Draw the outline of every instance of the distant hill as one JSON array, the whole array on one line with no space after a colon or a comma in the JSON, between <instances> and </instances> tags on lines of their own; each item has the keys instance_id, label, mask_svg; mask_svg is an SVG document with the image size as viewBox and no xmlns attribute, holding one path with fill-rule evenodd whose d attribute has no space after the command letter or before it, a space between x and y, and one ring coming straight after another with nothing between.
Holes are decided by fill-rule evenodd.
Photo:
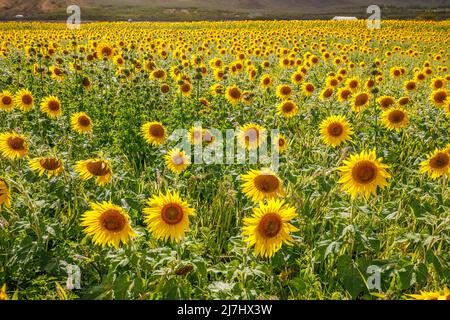
<instances>
[{"instance_id":1,"label":"distant hill","mask_svg":"<svg viewBox=\"0 0 450 320\"><path fill-rule=\"evenodd\" d=\"M108 0L104 1L100 0L0 0L0 19L12 19L16 14L21 14L30 19L64 19L67 15L65 11L68 5L75 4L80 6L82 13L82 17L92 19L121 19L132 18L140 20L180 20L221 19L284 18L315 18L322 17L327 18L335 14L344 14L360 16L365 16L365 8L375 2L382 7L386 18L391 14L393 18L398 17L413 17L438 14L441 18L450 16L450 0L412 0L408 1L398 0L265 0ZM442 8L436 11L432 8Z\"/></svg>"}]
</instances>

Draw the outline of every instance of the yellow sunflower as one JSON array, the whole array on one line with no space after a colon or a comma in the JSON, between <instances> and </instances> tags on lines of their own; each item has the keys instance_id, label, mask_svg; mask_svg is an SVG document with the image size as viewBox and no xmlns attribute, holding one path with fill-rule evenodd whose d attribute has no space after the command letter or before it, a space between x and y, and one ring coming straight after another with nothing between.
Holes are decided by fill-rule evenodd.
<instances>
[{"instance_id":1,"label":"yellow sunflower","mask_svg":"<svg viewBox=\"0 0 450 320\"><path fill-rule=\"evenodd\" d=\"M0 93L0 110L7 111L11 111L14 107L14 98L12 94L8 91L5 90Z\"/></svg>"},{"instance_id":2,"label":"yellow sunflower","mask_svg":"<svg viewBox=\"0 0 450 320\"><path fill-rule=\"evenodd\" d=\"M190 161L186 155L184 151L174 148L176 149L172 149L165 157L164 156L166 165L169 169L171 171L176 174L180 174L182 172L190 165Z\"/></svg>"},{"instance_id":3,"label":"yellow sunflower","mask_svg":"<svg viewBox=\"0 0 450 320\"><path fill-rule=\"evenodd\" d=\"M389 108L395 105L396 104L396 100L393 97L389 96L381 96L376 100L380 107L380 108L384 110Z\"/></svg>"},{"instance_id":4,"label":"yellow sunflower","mask_svg":"<svg viewBox=\"0 0 450 320\"><path fill-rule=\"evenodd\" d=\"M242 98L242 93L238 87L236 86L231 86L226 88L226 98L232 105L236 105Z\"/></svg>"},{"instance_id":5,"label":"yellow sunflower","mask_svg":"<svg viewBox=\"0 0 450 320\"><path fill-rule=\"evenodd\" d=\"M278 149L280 153L284 152L288 147L288 143L285 136L284 135L280 133L279 135L278 133Z\"/></svg>"},{"instance_id":6,"label":"yellow sunflower","mask_svg":"<svg viewBox=\"0 0 450 320\"><path fill-rule=\"evenodd\" d=\"M406 296L408 296L415 300L450 300L450 291L447 287L442 290L436 291L420 291L420 294L409 294Z\"/></svg>"},{"instance_id":7,"label":"yellow sunflower","mask_svg":"<svg viewBox=\"0 0 450 320\"><path fill-rule=\"evenodd\" d=\"M242 230L242 234L249 247L254 246L254 251L255 255L265 258L271 258L276 252L280 250L283 243L287 245L292 245L293 239L290 233L300 231L289 222L297 216L296 209L286 204L281 200L273 199L275 200L269 200L267 204L261 202L258 208L253 208L253 213L251 217L243 219L244 226Z\"/></svg>"},{"instance_id":8,"label":"yellow sunflower","mask_svg":"<svg viewBox=\"0 0 450 320\"><path fill-rule=\"evenodd\" d=\"M115 53L113 48L107 44L101 43L103 44L98 44L96 49L97 57L100 59L111 59L113 58Z\"/></svg>"},{"instance_id":9,"label":"yellow sunflower","mask_svg":"<svg viewBox=\"0 0 450 320\"><path fill-rule=\"evenodd\" d=\"M14 160L16 158L22 158L28 155L28 144L24 136L13 132L5 133L0 134L0 151L3 156Z\"/></svg>"},{"instance_id":10,"label":"yellow sunflower","mask_svg":"<svg viewBox=\"0 0 450 320\"><path fill-rule=\"evenodd\" d=\"M92 132L93 124L91 119L86 113L82 112L79 112L72 115L70 120L71 122L71 129L79 133L88 133Z\"/></svg>"},{"instance_id":11,"label":"yellow sunflower","mask_svg":"<svg viewBox=\"0 0 450 320\"><path fill-rule=\"evenodd\" d=\"M109 162L107 160L97 159L90 159L86 160L76 161L75 170L79 175L82 180L88 180L95 177L97 185L103 186L110 182L112 178L112 169Z\"/></svg>"},{"instance_id":12,"label":"yellow sunflower","mask_svg":"<svg viewBox=\"0 0 450 320\"><path fill-rule=\"evenodd\" d=\"M259 147L266 137L266 132L264 128L257 124L250 123L241 127L238 134L238 140L241 145L246 149L255 149Z\"/></svg>"},{"instance_id":13,"label":"yellow sunflower","mask_svg":"<svg viewBox=\"0 0 450 320\"><path fill-rule=\"evenodd\" d=\"M148 122L142 125L141 128L141 133L144 138L146 142L154 146L158 146L164 143L164 142L166 138L166 130L162 123L153 121L154 122Z\"/></svg>"},{"instance_id":14,"label":"yellow sunflower","mask_svg":"<svg viewBox=\"0 0 450 320\"><path fill-rule=\"evenodd\" d=\"M272 76L268 74L264 74L266 75L262 75L260 81L260 86L264 89L265 89L269 88L272 84L273 83Z\"/></svg>"},{"instance_id":15,"label":"yellow sunflower","mask_svg":"<svg viewBox=\"0 0 450 320\"><path fill-rule=\"evenodd\" d=\"M60 81L64 80L64 73L59 67L55 66L51 66L49 69L50 73L51 73L51 77L55 79Z\"/></svg>"},{"instance_id":16,"label":"yellow sunflower","mask_svg":"<svg viewBox=\"0 0 450 320\"><path fill-rule=\"evenodd\" d=\"M61 103L59 99L57 97L53 96L47 96L49 97L45 97L41 103L40 107L42 112L46 113L48 117L52 118L56 118L62 115Z\"/></svg>"},{"instance_id":17,"label":"yellow sunflower","mask_svg":"<svg viewBox=\"0 0 450 320\"><path fill-rule=\"evenodd\" d=\"M348 88L342 88L338 90L336 94L338 101L341 102L348 101L350 97L351 99L352 91Z\"/></svg>"},{"instance_id":18,"label":"yellow sunflower","mask_svg":"<svg viewBox=\"0 0 450 320\"><path fill-rule=\"evenodd\" d=\"M320 131L322 138L325 142L327 144L331 146L336 146L340 145L343 141L351 140L351 135L354 133L351 125L344 116L330 116L322 121L320 125Z\"/></svg>"},{"instance_id":19,"label":"yellow sunflower","mask_svg":"<svg viewBox=\"0 0 450 320\"><path fill-rule=\"evenodd\" d=\"M334 92L334 91L333 87L325 87L321 92L319 96L319 99L323 101L328 99L331 98Z\"/></svg>"},{"instance_id":20,"label":"yellow sunflower","mask_svg":"<svg viewBox=\"0 0 450 320\"><path fill-rule=\"evenodd\" d=\"M0 290L0 301L10 300L9 299L9 297L6 291L6 284L3 284L2 288Z\"/></svg>"},{"instance_id":21,"label":"yellow sunflower","mask_svg":"<svg viewBox=\"0 0 450 320\"><path fill-rule=\"evenodd\" d=\"M17 92L14 98L14 104L22 111L27 112L33 109L34 103L33 95L32 94L29 90L23 89Z\"/></svg>"},{"instance_id":22,"label":"yellow sunflower","mask_svg":"<svg viewBox=\"0 0 450 320\"><path fill-rule=\"evenodd\" d=\"M195 215L195 209L189 207L189 204L181 198L177 192L170 193L170 191L165 194L160 193L158 197L155 195L147 201L149 207L143 209L145 217L144 221L147 225L149 230L156 239L168 240L178 242L185 238L185 232L189 230L189 216Z\"/></svg>"},{"instance_id":23,"label":"yellow sunflower","mask_svg":"<svg viewBox=\"0 0 450 320\"><path fill-rule=\"evenodd\" d=\"M298 108L294 101L288 100L286 100L282 102L277 106L277 114L280 115L281 115L287 118L290 118L294 116L298 113Z\"/></svg>"},{"instance_id":24,"label":"yellow sunflower","mask_svg":"<svg viewBox=\"0 0 450 320\"><path fill-rule=\"evenodd\" d=\"M353 111L358 112L362 111L368 104L370 99L370 95L368 93L364 92L358 92L360 93L355 93L352 97L351 102L351 106Z\"/></svg>"},{"instance_id":25,"label":"yellow sunflower","mask_svg":"<svg viewBox=\"0 0 450 320\"><path fill-rule=\"evenodd\" d=\"M409 121L409 118L408 113L404 108L398 107L392 107L394 108L387 109L382 112L381 116L382 122L385 127L390 130L394 130L398 131L402 128L408 125Z\"/></svg>"},{"instance_id":26,"label":"yellow sunflower","mask_svg":"<svg viewBox=\"0 0 450 320\"><path fill-rule=\"evenodd\" d=\"M443 107L447 98L450 98L450 96L448 92L444 89L438 89L440 90L433 91L430 96L430 101L434 103L437 107Z\"/></svg>"},{"instance_id":27,"label":"yellow sunflower","mask_svg":"<svg viewBox=\"0 0 450 320\"><path fill-rule=\"evenodd\" d=\"M90 203L91 210L85 212L82 216L80 225L84 228L83 232L89 236L93 236L92 240L95 245L99 245L103 247L110 246L118 248L121 242L125 244L133 237L137 236L130 224L130 219L127 213L120 207L108 202L103 202L101 203Z\"/></svg>"},{"instance_id":28,"label":"yellow sunflower","mask_svg":"<svg viewBox=\"0 0 450 320\"><path fill-rule=\"evenodd\" d=\"M254 202L258 202L266 199L270 199L275 198L280 196L284 196L283 184L280 178L272 171L268 169L261 170L251 170L247 173L241 176L242 182L242 190L245 195Z\"/></svg>"},{"instance_id":29,"label":"yellow sunflower","mask_svg":"<svg viewBox=\"0 0 450 320\"><path fill-rule=\"evenodd\" d=\"M286 99L290 97L293 93L293 90L291 86L286 84L282 84L284 85L278 85L276 89L276 96L281 99Z\"/></svg>"},{"instance_id":30,"label":"yellow sunflower","mask_svg":"<svg viewBox=\"0 0 450 320\"><path fill-rule=\"evenodd\" d=\"M440 177L449 175L450 169L450 154L444 150L440 150L436 149L436 150L428 155L427 160L421 162L419 173L427 173L432 179L436 179Z\"/></svg>"},{"instance_id":31,"label":"yellow sunflower","mask_svg":"<svg viewBox=\"0 0 450 320\"><path fill-rule=\"evenodd\" d=\"M58 176L60 172L64 170L64 168L61 160L55 157L40 157L38 158L34 158L29 160L29 165L32 170L38 173L38 176L42 176L46 172L48 177L49 178L53 176Z\"/></svg>"},{"instance_id":32,"label":"yellow sunflower","mask_svg":"<svg viewBox=\"0 0 450 320\"><path fill-rule=\"evenodd\" d=\"M191 144L198 144L202 143L203 139L203 135L204 129L203 129L200 127L195 127L195 126L191 128L188 133L188 138Z\"/></svg>"},{"instance_id":33,"label":"yellow sunflower","mask_svg":"<svg viewBox=\"0 0 450 320\"><path fill-rule=\"evenodd\" d=\"M11 204L11 198L9 186L4 178L0 177L0 210L2 206L5 206L9 208Z\"/></svg>"},{"instance_id":34,"label":"yellow sunflower","mask_svg":"<svg viewBox=\"0 0 450 320\"><path fill-rule=\"evenodd\" d=\"M342 185L342 189L346 192L350 194L352 198L356 198L360 194L367 198L372 194L375 195L378 187L382 188L382 189L388 185L387 181L391 176L386 169L390 167L382 163L382 158L377 158L375 149L369 152L363 151L359 154L351 155L349 159L342 162L345 164L337 169L341 172L341 177L339 181Z\"/></svg>"}]
</instances>

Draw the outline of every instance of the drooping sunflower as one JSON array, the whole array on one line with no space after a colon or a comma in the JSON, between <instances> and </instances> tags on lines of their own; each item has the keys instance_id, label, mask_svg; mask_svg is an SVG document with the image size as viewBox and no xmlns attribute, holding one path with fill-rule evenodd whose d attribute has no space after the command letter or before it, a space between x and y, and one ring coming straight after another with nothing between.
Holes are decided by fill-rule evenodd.
<instances>
[{"instance_id":1,"label":"drooping sunflower","mask_svg":"<svg viewBox=\"0 0 450 320\"><path fill-rule=\"evenodd\" d=\"M442 290L436 291L420 291L420 294L409 294L406 296L408 296L415 300L450 300L450 291L447 287Z\"/></svg>"},{"instance_id":2,"label":"drooping sunflower","mask_svg":"<svg viewBox=\"0 0 450 320\"><path fill-rule=\"evenodd\" d=\"M27 112L32 110L34 105L34 101L32 93L28 90L26 89L22 89L17 92L14 98L14 103L21 111L26 112Z\"/></svg>"},{"instance_id":3,"label":"drooping sunflower","mask_svg":"<svg viewBox=\"0 0 450 320\"><path fill-rule=\"evenodd\" d=\"M156 239L168 240L178 242L185 238L185 234L189 229L189 216L195 215L195 209L189 207L187 201L182 200L180 196L177 192L170 193L170 191L165 194L160 193L159 196L154 196L146 201L149 207L143 209L145 217L144 221L147 225L148 229Z\"/></svg>"},{"instance_id":4,"label":"drooping sunflower","mask_svg":"<svg viewBox=\"0 0 450 320\"><path fill-rule=\"evenodd\" d=\"M286 100L277 105L277 114L280 115L281 115L287 118L290 118L294 116L298 113L298 108L296 104L291 100Z\"/></svg>"},{"instance_id":5,"label":"drooping sunflower","mask_svg":"<svg viewBox=\"0 0 450 320\"><path fill-rule=\"evenodd\" d=\"M186 155L184 151L175 148L175 149L170 150L166 156L165 154L165 163L169 170L176 174L179 174L185 170L190 164L190 160Z\"/></svg>"},{"instance_id":6,"label":"drooping sunflower","mask_svg":"<svg viewBox=\"0 0 450 320\"><path fill-rule=\"evenodd\" d=\"M49 97L45 97L41 103L40 107L42 112L46 113L48 117L52 118L56 118L62 115L61 103L59 99L60 98L58 98L54 96L47 96Z\"/></svg>"},{"instance_id":7,"label":"drooping sunflower","mask_svg":"<svg viewBox=\"0 0 450 320\"><path fill-rule=\"evenodd\" d=\"M342 189L346 192L350 194L352 198L356 198L360 194L367 198L372 194L375 195L378 187L382 188L382 189L388 185L387 179L391 178L391 176L386 169L390 167L382 162L382 158L377 158L375 149L369 152L363 151L359 154L352 154L349 159L342 162L345 164L337 169L341 172L341 177L338 183L342 184Z\"/></svg>"},{"instance_id":8,"label":"drooping sunflower","mask_svg":"<svg viewBox=\"0 0 450 320\"><path fill-rule=\"evenodd\" d=\"M241 146L242 146L246 149L256 149L259 147L266 137L266 133L265 129L261 126L257 124L252 123L248 123L241 127L238 134L238 140Z\"/></svg>"},{"instance_id":9,"label":"drooping sunflower","mask_svg":"<svg viewBox=\"0 0 450 320\"><path fill-rule=\"evenodd\" d=\"M242 230L242 234L249 247L254 246L254 253L258 256L265 258L271 258L276 252L280 250L283 244L292 245L293 239L290 233L300 231L289 222L297 216L295 208L285 204L283 200L274 199L268 201L267 205L261 202L258 208L253 208L253 213L251 217L243 219L244 226Z\"/></svg>"},{"instance_id":10,"label":"drooping sunflower","mask_svg":"<svg viewBox=\"0 0 450 320\"><path fill-rule=\"evenodd\" d=\"M284 196L283 184L280 178L272 171L268 169L261 170L251 170L247 173L241 176L242 182L242 190L245 195L254 202L258 202L266 199L270 199L275 198L280 196Z\"/></svg>"},{"instance_id":11,"label":"drooping sunflower","mask_svg":"<svg viewBox=\"0 0 450 320\"><path fill-rule=\"evenodd\" d=\"M34 158L29 160L29 165L32 170L38 173L38 176L42 176L46 172L48 177L49 178L53 176L58 176L60 172L64 170L64 168L61 160L55 157L37 157L39 158Z\"/></svg>"},{"instance_id":12,"label":"drooping sunflower","mask_svg":"<svg viewBox=\"0 0 450 320\"><path fill-rule=\"evenodd\" d=\"M79 112L72 115L70 120L71 122L71 129L79 133L88 133L92 132L93 124L92 120L91 119L86 113L82 112Z\"/></svg>"},{"instance_id":13,"label":"drooping sunflower","mask_svg":"<svg viewBox=\"0 0 450 320\"><path fill-rule=\"evenodd\" d=\"M118 248L121 242L125 244L133 237L137 236L130 224L130 219L128 214L120 207L109 202L103 202L101 203L90 203L91 210L85 212L82 216L80 225L84 228L83 232L88 235L93 236L92 240L95 245L99 245L103 247L110 246Z\"/></svg>"},{"instance_id":14,"label":"drooping sunflower","mask_svg":"<svg viewBox=\"0 0 450 320\"><path fill-rule=\"evenodd\" d=\"M14 107L14 98L12 94L8 91L5 90L0 93L0 110L7 111L11 111Z\"/></svg>"},{"instance_id":15,"label":"drooping sunflower","mask_svg":"<svg viewBox=\"0 0 450 320\"><path fill-rule=\"evenodd\" d=\"M232 105L236 105L242 98L242 93L238 87L234 85L226 88L226 95L225 93L226 98Z\"/></svg>"},{"instance_id":16,"label":"drooping sunflower","mask_svg":"<svg viewBox=\"0 0 450 320\"><path fill-rule=\"evenodd\" d=\"M8 209L11 205L11 198L9 186L4 178L0 177L0 210L2 206L6 206Z\"/></svg>"},{"instance_id":17,"label":"drooping sunflower","mask_svg":"<svg viewBox=\"0 0 450 320\"><path fill-rule=\"evenodd\" d=\"M368 104L370 99L370 95L368 93L364 92L361 92L357 93L352 96L351 103L352 110L356 112L361 112Z\"/></svg>"},{"instance_id":18,"label":"drooping sunflower","mask_svg":"<svg viewBox=\"0 0 450 320\"><path fill-rule=\"evenodd\" d=\"M330 116L322 121L320 125L320 131L322 138L325 142L327 144L331 146L337 146L344 142L344 141L351 140L351 135L354 133L351 125L344 116Z\"/></svg>"},{"instance_id":19,"label":"drooping sunflower","mask_svg":"<svg viewBox=\"0 0 450 320\"><path fill-rule=\"evenodd\" d=\"M394 108L387 109L382 112L381 116L382 122L385 127L390 130L394 130L398 131L402 128L408 125L409 121L409 118L408 113L404 108L400 107L392 107Z\"/></svg>"},{"instance_id":20,"label":"drooping sunflower","mask_svg":"<svg viewBox=\"0 0 450 320\"><path fill-rule=\"evenodd\" d=\"M377 103L379 104L380 108L384 110L389 108L395 105L396 101L395 98L394 98L390 96L382 96L377 99Z\"/></svg>"},{"instance_id":21,"label":"drooping sunflower","mask_svg":"<svg viewBox=\"0 0 450 320\"><path fill-rule=\"evenodd\" d=\"M22 158L28 156L28 144L24 136L13 132L4 133L0 134L0 151L3 156L11 159Z\"/></svg>"},{"instance_id":22,"label":"drooping sunflower","mask_svg":"<svg viewBox=\"0 0 450 320\"><path fill-rule=\"evenodd\" d=\"M291 86L286 84L281 84L283 85L278 85L276 89L276 96L280 99L287 99L293 94L293 90Z\"/></svg>"},{"instance_id":23,"label":"drooping sunflower","mask_svg":"<svg viewBox=\"0 0 450 320\"><path fill-rule=\"evenodd\" d=\"M450 154L444 150L440 150L436 149L434 152L430 153L425 161L421 162L419 173L427 173L432 179L436 179L440 177L449 175L450 171Z\"/></svg>"},{"instance_id":24,"label":"drooping sunflower","mask_svg":"<svg viewBox=\"0 0 450 320\"><path fill-rule=\"evenodd\" d=\"M142 125L141 128L141 133L144 138L146 142L154 146L158 146L164 143L164 142L166 138L166 130L162 123L154 121L152 122L148 122Z\"/></svg>"},{"instance_id":25,"label":"drooping sunflower","mask_svg":"<svg viewBox=\"0 0 450 320\"><path fill-rule=\"evenodd\" d=\"M82 180L88 180L92 178L96 178L96 184L102 186L103 186L110 182L112 178L112 169L109 161L101 159L92 159L77 161L75 166L75 170L79 175Z\"/></svg>"}]
</instances>

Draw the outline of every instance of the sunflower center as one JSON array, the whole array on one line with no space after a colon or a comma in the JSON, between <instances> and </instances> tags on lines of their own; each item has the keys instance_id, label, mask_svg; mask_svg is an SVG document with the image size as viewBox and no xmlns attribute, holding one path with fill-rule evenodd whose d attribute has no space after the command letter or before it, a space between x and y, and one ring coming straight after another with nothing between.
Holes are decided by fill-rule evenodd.
<instances>
[{"instance_id":1,"label":"sunflower center","mask_svg":"<svg viewBox=\"0 0 450 320\"><path fill-rule=\"evenodd\" d=\"M82 84L84 87L89 87L91 83L90 84L90 80L86 77L84 79L83 77Z\"/></svg>"},{"instance_id":2,"label":"sunflower center","mask_svg":"<svg viewBox=\"0 0 450 320\"><path fill-rule=\"evenodd\" d=\"M355 105L358 106L362 106L366 104L368 100L368 95L364 94L361 94L357 96L355 100Z\"/></svg>"},{"instance_id":3,"label":"sunflower center","mask_svg":"<svg viewBox=\"0 0 450 320\"><path fill-rule=\"evenodd\" d=\"M255 187L260 191L266 193L271 193L277 190L278 189L280 184L278 178L273 175L265 174L256 177L254 180Z\"/></svg>"},{"instance_id":4,"label":"sunflower center","mask_svg":"<svg viewBox=\"0 0 450 320\"><path fill-rule=\"evenodd\" d=\"M279 147L283 147L285 144L285 140L280 138L278 141L278 143Z\"/></svg>"},{"instance_id":5,"label":"sunflower center","mask_svg":"<svg viewBox=\"0 0 450 320\"><path fill-rule=\"evenodd\" d=\"M442 88L443 86L443 82L440 80L436 80L434 83L435 88Z\"/></svg>"},{"instance_id":6,"label":"sunflower center","mask_svg":"<svg viewBox=\"0 0 450 320\"><path fill-rule=\"evenodd\" d=\"M165 222L170 225L174 225L179 223L183 218L183 211L181 207L177 204L168 204L163 207L161 214L161 216L164 221Z\"/></svg>"},{"instance_id":7,"label":"sunflower center","mask_svg":"<svg viewBox=\"0 0 450 320\"><path fill-rule=\"evenodd\" d=\"M39 161L42 168L43 167L45 169L50 171L58 169L61 165L61 164L60 160L53 158L45 158L47 159L42 159Z\"/></svg>"},{"instance_id":8,"label":"sunflower center","mask_svg":"<svg viewBox=\"0 0 450 320\"><path fill-rule=\"evenodd\" d=\"M403 112L399 110L395 110L391 112L390 111L388 118L391 123L400 123L404 120L405 116L404 112Z\"/></svg>"},{"instance_id":9,"label":"sunflower center","mask_svg":"<svg viewBox=\"0 0 450 320\"><path fill-rule=\"evenodd\" d=\"M189 84L183 84L181 88L182 92L187 93L190 91L190 87Z\"/></svg>"},{"instance_id":10,"label":"sunflower center","mask_svg":"<svg viewBox=\"0 0 450 320\"><path fill-rule=\"evenodd\" d=\"M265 78L263 81L264 85L268 85L270 82L270 78Z\"/></svg>"},{"instance_id":11,"label":"sunflower center","mask_svg":"<svg viewBox=\"0 0 450 320\"><path fill-rule=\"evenodd\" d=\"M309 84L305 87L306 91L311 92L315 89L314 88L313 85Z\"/></svg>"},{"instance_id":12,"label":"sunflower center","mask_svg":"<svg viewBox=\"0 0 450 320\"><path fill-rule=\"evenodd\" d=\"M58 76L62 74L62 72L59 68L55 68L53 72L54 72L54 74Z\"/></svg>"},{"instance_id":13,"label":"sunflower center","mask_svg":"<svg viewBox=\"0 0 450 320\"><path fill-rule=\"evenodd\" d=\"M408 85L406 86L408 90L413 90L416 86L414 82L410 82L406 84Z\"/></svg>"},{"instance_id":14,"label":"sunflower center","mask_svg":"<svg viewBox=\"0 0 450 320\"><path fill-rule=\"evenodd\" d=\"M237 99L239 99L241 95L240 91L236 88L232 88L229 92L229 94L232 98Z\"/></svg>"},{"instance_id":15,"label":"sunflower center","mask_svg":"<svg viewBox=\"0 0 450 320\"><path fill-rule=\"evenodd\" d=\"M23 138L17 137L9 137L8 140L8 145L14 150L18 151L25 150L25 141Z\"/></svg>"},{"instance_id":16,"label":"sunflower center","mask_svg":"<svg viewBox=\"0 0 450 320\"><path fill-rule=\"evenodd\" d=\"M149 134L156 138L162 138L164 135L164 129L161 125L157 124L152 124L149 129Z\"/></svg>"},{"instance_id":17,"label":"sunflower center","mask_svg":"<svg viewBox=\"0 0 450 320\"><path fill-rule=\"evenodd\" d=\"M254 128L249 128L245 133L245 141L248 143L252 143L258 140L259 136L259 134L258 130Z\"/></svg>"},{"instance_id":18,"label":"sunflower center","mask_svg":"<svg viewBox=\"0 0 450 320\"><path fill-rule=\"evenodd\" d=\"M103 56L110 56L112 54L112 50L108 47L104 47L101 52Z\"/></svg>"},{"instance_id":19,"label":"sunflower center","mask_svg":"<svg viewBox=\"0 0 450 320\"><path fill-rule=\"evenodd\" d=\"M450 161L450 157L447 153L441 152L440 152L430 160L430 167L434 169L440 169L444 168L448 165Z\"/></svg>"},{"instance_id":20,"label":"sunflower center","mask_svg":"<svg viewBox=\"0 0 450 320\"><path fill-rule=\"evenodd\" d=\"M258 230L260 234L261 235L265 238L272 238L278 235L281 229L282 225L282 223L281 219L278 214L272 213L268 213L262 218L258 226Z\"/></svg>"},{"instance_id":21,"label":"sunflower center","mask_svg":"<svg viewBox=\"0 0 450 320\"><path fill-rule=\"evenodd\" d=\"M2 104L6 105L10 105L12 102L12 101L11 97L7 96L3 96L5 97L2 97Z\"/></svg>"},{"instance_id":22,"label":"sunflower center","mask_svg":"<svg viewBox=\"0 0 450 320\"><path fill-rule=\"evenodd\" d=\"M48 104L48 108L52 111L57 112L55 111L59 111L60 107L59 103L57 101L53 100L51 100Z\"/></svg>"},{"instance_id":23,"label":"sunflower center","mask_svg":"<svg viewBox=\"0 0 450 320\"><path fill-rule=\"evenodd\" d=\"M352 170L352 176L355 181L362 184L367 184L375 180L378 171L376 165L374 164L370 161L364 160L355 165L353 169Z\"/></svg>"},{"instance_id":24,"label":"sunflower center","mask_svg":"<svg viewBox=\"0 0 450 320\"><path fill-rule=\"evenodd\" d=\"M126 224L126 220L124 216L119 212L117 210L111 209L106 211L100 216L100 219L103 227L109 231L112 232L119 232L123 230Z\"/></svg>"},{"instance_id":25,"label":"sunflower center","mask_svg":"<svg viewBox=\"0 0 450 320\"><path fill-rule=\"evenodd\" d=\"M335 123L331 123L327 128L328 133L332 136L337 137L338 137L343 133L344 129L342 124L337 122Z\"/></svg>"},{"instance_id":26,"label":"sunflower center","mask_svg":"<svg viewBox=\"0 0 450 320\"><path fill-rule=\"evenodd\" d=\"M88 127L91 123L90 119L86 116L85 115L81 115L78 119L78 124L84 127Z\"/></svg>"},{"instance_id":27,"label":"sunflower center","mask_svg":"<svg viewBox=\"0 0 450 320\"><path fill-rule=\"evenodd\" d=\"M291 112L293 111L294 107L293 103L287 102L283 104L283 111L287 113Z\"/></svg>"},{"instance_id":28,"label":"sunflower center","mask_svg":"<svg viewBox=\"0 0 450 320\"><path fill-rule=\"evenodd\" d=\"M442 91L443 92L439 92L435 94L434 99L436 102L441 103L442 103L446 100L447 96L446 92Z\"/></svg>"},{"instance_id":29,"label":"sunflower center","mask_svg":"<svg viewBox=\"0 0 450 320\"><path fill-rule=\"evenodd\" d=\"M164 72L162 70L158 70L154 72L154 77L160 79L158 78L163 78L164 76Z\"/></svg>"},{"instance_id":30,"label":"sunflower center","mask_svg":"<svg viewBox=\"0 0 450 320\"><path fill-rule=\"evenodd\" d=\"M286 86L285 86L281 88L280 91L282 95L287 95L291 94L291 88Z\"/></svg>"},{"instance_id":31,"label":"sunflower center","mask_svg":"<svg viewBox=\"0 0 450 320\"><path fill-rule=\"evenodd\" d=\"M109 169L107 164L103 161L92 161L94 162L89 162L86 167L87 167L87 169L92 175L97 176L104 176L110 173L110 169Z\"/></svg>"},{"instance_id":32,"label":"sunflower center","mask_svg":"<svg viewBox=\"0 0 450 320\"><path fill-rule=\"evenodd\" d=\"M207 131L203 134L203 141L207 143L211 143L213 141L213 137L211 133Z\"/></svg>"},{"instance_id":33,"label":"sunflower center","mask_svg":"<svg viewBox=\"0 0 450 320\"><path fill-rule=\"evenodd\" d=\"M22 96L22 99L21 99L24 104L28 104L27 105L32 103L32 97L30 95L26 94Z\"/></svg>"},{"instance_id":34,"label":"sunflower center","mask_svg":"<svg viewBox=\"0 0 450 320\"><path fill-rule=\"evenodd\" d=\"M182 154L180 153L175 153L172 157L172 162L176 165L182 165L184 163L184 159Z\"/></svg>"},{"instance_id":35,"label":"sunflower center","mask_svg":"<svg viewBox=\"0 0 450 320\"><path fill-rule=\"evenodd\" d=\"M395 102L391 99L383 99L381 102L381 107L383 108L387 108L393 104Z\"/></svg>"},{"instance_id":36,"label":"sunflower center","mask_svg":"<svg viewBox=\"0 0 450 320\"><path fill-rule=\"evenodd\" d=\"M345 90L341 92L341 97L345 99L347 99L349 96L351 92L349 90Z\"/></svg>"}]
</instances>

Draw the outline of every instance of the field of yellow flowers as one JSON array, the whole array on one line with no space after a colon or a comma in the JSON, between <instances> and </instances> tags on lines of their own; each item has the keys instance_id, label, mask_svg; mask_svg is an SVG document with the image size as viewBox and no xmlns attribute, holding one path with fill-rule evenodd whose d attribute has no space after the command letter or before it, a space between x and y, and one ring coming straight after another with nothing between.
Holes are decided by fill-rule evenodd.
<instances>
[{"instance_id":1,"label":"field of yellow flowers","mask_svg":"<svg viewBox=\"0 0 450 320\"><path fill-rule=\"evenodd\" d=\"M311 21L246 21L232 22L162 23L88 23L73 31L61 23L0 23L0 299L450 299L450 196L449 187L450 163L450 22L384 21L378 30L369 30L365 22ZM175 130L184 129L191 147L208 148L222 140L217 133L236 128L235 143L249 153L266 144L272 129L279 130L272 152L279 152L279 166L275 169L260 163L197 163L169 137Z\"/></svg>"}]
</instances>

